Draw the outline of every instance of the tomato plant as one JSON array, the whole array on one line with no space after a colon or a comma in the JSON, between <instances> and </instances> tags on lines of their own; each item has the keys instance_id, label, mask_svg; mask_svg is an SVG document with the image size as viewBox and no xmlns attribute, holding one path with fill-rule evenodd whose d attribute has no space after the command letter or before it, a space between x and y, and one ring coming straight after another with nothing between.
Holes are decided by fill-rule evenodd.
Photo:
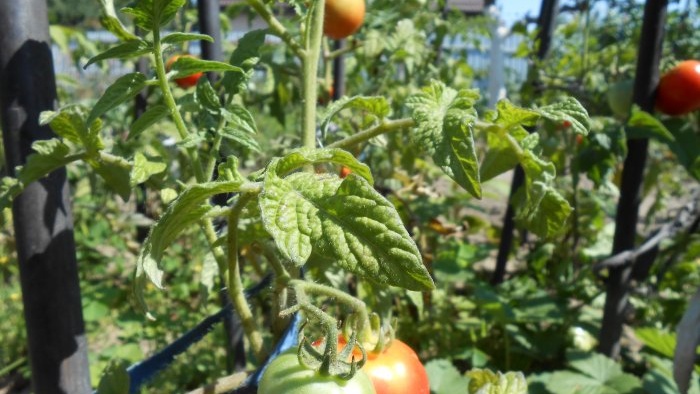
<instances>
[{"instance_id":1,"label":"tomato plant","mask_svg":"<svg viewBox=\"0 0 700 394\"><path fill-rule=\"evenodd\" d=\"M323 30L325 35L334 39L342 39L347 37L356 32L360 27L364 20L366 9L365 0L326 0L325 5L325 17Z\"/></svg>"},{"instance_id":2,"label":"tomato plant","mask_svg":"<svg viewBox=\"0 0 700 394\"><path fill-rule=\"evenodd\" d=\"M314 370L306 367L300 363L296 349L289 349L272 360L265 370L258 387L258 394L314 394L318 393L331 394L374 394L375 390L368 376L361 370L348 380L332 376L325 376Z\"/></svg>"},{"instance_id":3,"label":"tomato plant","mask_svg":"<svg viewBox=\"0 0 700 394\"><path fill-rule=\"evenodd\" d=\"M664 74L661 78L657 89L656 106L658 110L668 115L677 116L683 115L694 111L700 108L700 61L694 60L687 60L682 62Z\"/></svg>"},{"instance_id":4,"label":"tomato plant","mask_svg":"<svg viewBox=\"0 0 700 394\"><path fill-rule=\"evenodd\" d=\"M177 78L174 79L175 83L180 87L184 89L190 88L196 85L199 79L202 77L203 73L200 71L194 73ZM173 65L178 59L187 57L194 58L193 56L188 54L182 55L175 55L168 59L166 66L166 71L170 71Z\"/></svg>"}]
</instances>

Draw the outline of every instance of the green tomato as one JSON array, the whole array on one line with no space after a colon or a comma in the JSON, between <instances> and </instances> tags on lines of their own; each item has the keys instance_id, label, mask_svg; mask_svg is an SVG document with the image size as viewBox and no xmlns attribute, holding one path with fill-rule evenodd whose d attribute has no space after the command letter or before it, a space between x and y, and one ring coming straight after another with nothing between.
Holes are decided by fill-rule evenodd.
<instances>
[{"instance_id":1,"label":"green tomato","mask_svg":"<svg viewBox=\"0 0 700 394\"><path fill-rule=\"evenodd\" d=\"M349 380L344 380L336 377L320 375L317 371L306 368L299 363L296 347L282 353L271 362L263 374L258 389L257 394L342 394L376 394L372 382L361 369Z\"/></svg>"},{"instance_id":2,"label":"green tomato","mask_svg":"<svg viewBox=\"0 0 700 394\"><path fill-rule=\"evenodd\" d=\"M633 99L633 80L622 80L610 86L607 92L607 101L614 115L619 118L624 119L629 115Z\"/></svg>"}]
</instances>

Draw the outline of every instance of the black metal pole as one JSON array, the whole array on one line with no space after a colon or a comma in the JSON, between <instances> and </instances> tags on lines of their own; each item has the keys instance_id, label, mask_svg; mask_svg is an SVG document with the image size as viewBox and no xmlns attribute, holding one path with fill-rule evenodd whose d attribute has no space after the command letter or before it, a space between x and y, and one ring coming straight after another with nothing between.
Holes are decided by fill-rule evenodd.
<instances>
[{"instance_id":1,"label":"black metal pole","mask_svg":"<svg viewBox=\"0 0 700 394\"><path fill-rule=\"evenodd\" d=\"M204 41L200 41L203 59L221 61L223 58L221 29L219 17L220 7L219 0L198 0L197 4L198 6L199 27L200 33L210 35L214 40L214 42ZM206 75L212 83L216 81L217 75L211 72Z\"/></svg>"},{"instance_id":2,"label":"black metal pole","mask_svg":"<svg viewBox=\"0 0 700 394\"><path fill-rule=\"evenodd\" d=\"M521 166L517 166L514 171L508 202L508 206L504 218L503 228L501 234L495 269L491 280L491 284L496 285L502 283L505 278L506 267L509 255L511 250L514 237L515 222L514 220L515 212L512 202L513 196L523 184L525 180L525 174ZM547 56L550 48L555 25L554 22L559 9L559 0L542 0L540 14L538 21L538 29L537 40L538 44L537 59L542 60ZM531 82L537 85L538 81L534 78Z\"/></svg>"},{"instance_id":3,"label":"black metal pole","mask_svg":"<svg viewBox=\"0 0 700 394\"><path fill-rule=\"evenodd\" d=\"M644 16L640 40L634 87L634 102L646 111L652 112L654 108L655 89L659 80L659 64L662 52L662 46L668 0L649 0L645 3ZM640 200L640 194L647 155L648 140L644 139L627 140L628 153L624 163L622 174L620 199L618 203L612 255L634 248ZM607 290L602 325L599 337L599 352L616 359L620 351L620 341L629 295L630 279L633 268L629 266L610 269L607 285Z\"/></svg>"},{"instance_id":4,"label":"black metal pole","mask_svg":"<svg viewBox=\"0 0 700 394\"><path fill-rule=\"evenodd\" d=\"M333 60L333 94L331 98L333 101L337 100L345 95L345 68L344 55L341 54ZM336 40L334 43L334 49L339 50L343 48L345 41L343 40Z\"/></svg>"},{"instance_id":5,"label":"black metal pole","mask_svg":"<svg viewBox=\"0 0 700 394\"><path fill-rule=\"evenodd\" d=\"M208 60L214 60L221 61L223 58L221 29L219 17L220 9L220 5L219 0L198 0L197 4L198 8L199 27L200 33L210 35L214 40L213 42L205 41L200 41L202 49L202 58ZM242 329L239 317L234 313L224 316L224 333L226 341L227 359L227 369L229 373L245 369L246 364L246 360ZM211 200L218 205L226 205L229 196L225 194L220 196L216 196ZM220 292L220 303L225 307L231 303L228 292ZM210 82L215 82L218 78L218 74L211 72L206 74ZM222 283L226 283L223 275L220 279Z\"/></svg>"},{"instance_id":6,"label":"black metal pole","mask_svg":"<svg viewBox=\"0 0 700 394\"><path fill-rule=\"evenodd\" d=\"M148 92L145 88L134 98L134 120L138 119L147 110L147 102ZM139 185L139 192L136 196L136 211L144 216L148 216L147 199L147 189L144 183ZM148 60L144 57L142 57L137 60L135 70L147 76L148 70ZM137 229L137 239L139 243L143 243L147 237L149 229L145 226L139 226Z\"/></svg>"},{"instance_id":7,"label":"black metal pole","mask_svg":"<svg viewBox=\"0 0 700 394\"><path fill-rule=\"evenodd\" d=\"M34 393L90 393L91 389L84 324L72 225L72 214L69 200L65 169L60 169L41 180L28 185L12 205L20 272L20 278L28 338L29 355ZM53 109L56 101L56 89L48 27L46 0L0 1L0 24L3 28L0 38L0 111L8 170L13 176L15 166L25 163L33 141L55 137L49 128L38 124L39 112Z\"/></svg>"}]
</instances>

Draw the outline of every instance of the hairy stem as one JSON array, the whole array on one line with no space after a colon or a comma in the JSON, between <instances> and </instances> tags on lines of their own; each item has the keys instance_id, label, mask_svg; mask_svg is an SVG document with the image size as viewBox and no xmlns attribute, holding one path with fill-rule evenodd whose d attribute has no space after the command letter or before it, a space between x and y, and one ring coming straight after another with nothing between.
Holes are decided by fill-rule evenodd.
<instances>
[{"instance_id":1,"label":"hairy stem","mask_svg":"<svg viewBox=\"0 0 700 394\"><path fill-rule=\"evenodd\" d=\"M302 137L303 147L312 149L316 147L316 111L318 91L317 87L318 69L321 52L325 0L316 0L312 6L310 12L312 12L309 24L307 26L307 38L305 41L305 56L302 57L303 71L303 82Z\"/></svg>"},{"instance_id":2,"label":"hairy stem","mask_svg":"<svg viewBox=\"0 0 700 394\"><path fill-rule=\"evenodd\" d=\"M247 0L247 2L266 22L274 34L282 39L299 58L305 57L305 51L301 46L280 22L260 0Z\"/></svg>"},{"instance_id":3,"label":"hairy stem","mask_svg":"<svg viewBox=\"0 0 700 394\"><path fill-rule=\"evenodd\" d=\"M384 121L378 125L328 145L327 148L341 148L345 149L367 141L377 136L387 133L400 130L414 126L415 122L410 118L405 118L401 119Z\"/></svg>"},{"instance_id":4,"label":"hairy stem","mask_svg":"<svg viewBox=\"0 0 700 394\"><path fill-rule=\"evenodd\" d=\"M165 103L176 126L180 138L184 140L189 134L183 118L179 111L166 76L165 66L163 60L163 56L159 30L157 27L153 32L155 67L156 73ZM194 146L186 150L192 162L195 177L199 183L207 181L200 161L198 152Z\"/></svg>"},{"instance_id":5,"label":"hairy stem","mask_svg":"<svg viewBox=\"0 0 700 394\"><path fill-rule=\"evenodd\" d=\"M242 209L251 199L254 196L249 194L243 194L233 207L228 218L228 278L229 292L234 306L239 315L245 333L253 353L259 361L263 361L263 343L262 336L255 323L254 317L249 305L245 297L241 277L238 254L238 223Z\"/></svg>"}]
</instances>

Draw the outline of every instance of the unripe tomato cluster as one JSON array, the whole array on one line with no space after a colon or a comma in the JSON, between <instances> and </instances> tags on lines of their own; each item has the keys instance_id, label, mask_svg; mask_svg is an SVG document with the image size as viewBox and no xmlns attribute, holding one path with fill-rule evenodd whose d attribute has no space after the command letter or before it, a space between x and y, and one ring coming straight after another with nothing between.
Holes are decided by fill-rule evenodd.
<instances>
[{"instance_id":1,"label":"unripe tomato cluster","mask_svg":"<svg viewBox=\"0 0 700 394\"><path fill-rule=\"evenodd\" d=\"M700 109L700 61L694 60L687 60L682 62L664 74L661 78L657 89L656 98L656 108L663 113L673 116L680 116Z\"/></svg>"}]
</instances>

